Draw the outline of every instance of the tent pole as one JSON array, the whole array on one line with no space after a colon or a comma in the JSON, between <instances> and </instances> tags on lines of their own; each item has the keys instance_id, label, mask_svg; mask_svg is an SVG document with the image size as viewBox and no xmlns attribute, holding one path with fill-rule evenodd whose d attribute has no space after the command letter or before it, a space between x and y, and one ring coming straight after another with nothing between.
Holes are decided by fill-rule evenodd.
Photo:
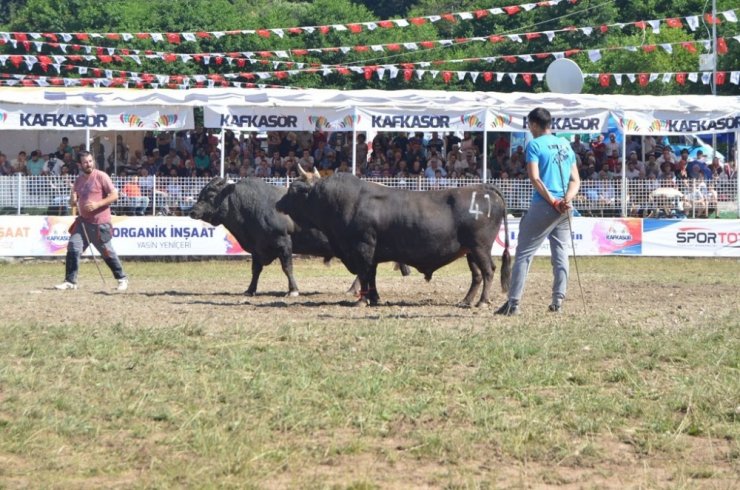
<instances>
[{"instance_id":1,"label":"tent pole","mask_svg":"<svg viewBox=\"0 0 740 490\"><path fill-rule=\"evenodd\" d=\"M622 139L622 159L621 178L622 185L621 196L621 216L626 218L627 214L627 189L626 166L626 141L627 133L625 132Z\"/></svg>"},{"instance_id":2,"label":"tent pole","mask_svg":"<svg viewBox=\"0 0 740 490\"><path fill-rule=\"evenodd\" d=\"M117 131L114 131L114 175L117 175L117 166L118 162L117 157L118 157L117 152L118 145L117 144Z\"/></svg>"},{"instance_id":3,"label":"tent pole","mask_svg":"<svg viewBox=\"0 0 740 490\"><path fill-rule=\"evenodd\" d=\"M357 125L358 121L357 116L357 108L355 105L353 108L353 120L352 139L353 137L352 146L352 175L356 175L357 161L357 152L356 154L357 146ZM367 144L367 140L365 143Z\"/></svg>"},{"instance_id":4,"label":"tent pole","mask_svg":"<svg viewBox=\"0 0 740 490\"><path fill-rule=\"evenodd\" d=\"M224 178L225 155L225 140L224 136L225 130L223 126L221 127L220 140L220 178Z\"/></svg>"},{"instance_id":5,"label":"tent pole","mask_svg":"<svg viewBox=\"0 0 740 490\"><path fill-rule=\"evenodd\" d=\"M89 127L86 127L85 132L85 145L86 151L89 151L90 149L90 131Z\"/></svg>"},{"instance_id":6,"label":"tent pole","mask_svg":"<svg viewBox=\"0 0 740 490\"><path fill-rule=\"evenodd\" d=\"M736 178L736 189L737 211L737 216L740 220L740 143L740 131L735 131L735 149L734 158ZM732 148L730 145L730 151L728 151L726 162L732 152Z\"/></svg>"},{"instance_id":7,"label":"tent pole","mask_svg":"<svg viewBox=\"0 0 740 490\"><path fill-rule=\"evenodd\" d=\"M488 111L486 110L483 117L484 121L483 138L483 159L482 180L486 184L488 175L487 176L488 167L487 169L488 161L488 134L487 117Z\"/></svg>"}]
</instances>

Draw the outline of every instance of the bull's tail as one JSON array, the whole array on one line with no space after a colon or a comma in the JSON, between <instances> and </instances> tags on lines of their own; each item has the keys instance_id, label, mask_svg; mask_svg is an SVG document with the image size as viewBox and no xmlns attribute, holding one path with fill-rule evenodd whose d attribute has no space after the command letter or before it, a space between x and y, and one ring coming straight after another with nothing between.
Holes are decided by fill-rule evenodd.
<instances>
[{"instance_id":1,"label":"bull's tail","mask_svg":"<svg viewBox=\"0 0 740 490\"><path fill-rule=\"evenodd\" d=\"M508 292L511 279L511 258L509 250L510 241L509 241L508 218L508 211L505 197L499 188L495 185L489 184L489 187L501 198L503 206L503 219L505 235L505 239L504 250L502 255L501 278L501 287L504 292Z\"/></svg>"},{"instance_id":2,"label":"bull's tail","mask_svg":"<svg viewBox=\"0 0 740 490\"><path fill-rule=\"evenodd\" d=\"M509 250L509 237L507 211L505 206L504 208L504 218L503 216L505 235L505 247L502 255L501 278L501 285L503 292L508 292L511 279L511 258Z\"/></svg>"}]
</instances>

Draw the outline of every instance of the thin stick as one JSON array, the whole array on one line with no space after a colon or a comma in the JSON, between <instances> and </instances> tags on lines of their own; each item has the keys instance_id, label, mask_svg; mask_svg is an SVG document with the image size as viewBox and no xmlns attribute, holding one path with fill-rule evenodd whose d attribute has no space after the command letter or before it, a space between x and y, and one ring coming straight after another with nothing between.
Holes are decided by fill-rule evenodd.
<instances>
[{"instance_id":1,"label":"thin stick","mask_svg":"<svg viewBox=\"0 0 740 490\"><path fill-rule=\"evenodd\" d=\"M93 261L99 273L101 279L105 288L107 289L107 285L101 270L98 263L93 249L95 248L94 244L90 240L84 223L80 218L80 225L82 226L85 237L93 259Z\"/></svg>"},{"instance_id":2,"label":"thin stick","mask_svg":"<svg viewBox=\"0 0 740 490\"><path fill-rule=\"evenodd\" d=\"M567 216L568 222L573 255L574 263L576 270L577 278L583 303L584 313L585 315L587 312L587 306L584 292L581 281L579 269L577 261L573 230L572 221L571 211L569 208L567 211ZM567 193L567 188L565 182L562 165L562 162L558 161L559 172L564 193Z\"/></svg>"}]
</instances>

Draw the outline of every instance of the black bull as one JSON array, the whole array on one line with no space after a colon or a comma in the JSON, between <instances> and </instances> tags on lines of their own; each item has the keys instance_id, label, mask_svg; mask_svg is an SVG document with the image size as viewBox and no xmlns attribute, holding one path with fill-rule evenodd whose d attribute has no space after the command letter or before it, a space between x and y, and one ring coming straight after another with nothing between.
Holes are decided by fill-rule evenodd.
<instances>
[{"instance_id":1,"label":"black bull","mask_svg":"<svg viewBox=\"0 0 740 490\"><path fill-rule=\"evenodd\" d=\"M506 237L502 259L501 284L503 290L507 292L511 273L511 259L508 251L509 241L505 199L499 190L491 184L482 184L468 187L420 192L387 188L363 181L349 174L336 174L323 180L309 174L291 185L287 194L278 201L277 209L298 221L310 223L326 235L335 255L342 260L346 267L360 278L362 300L375 305L379 299L375 284L377 263L389 261L397 261L416 268L429 280L434 271L465 255L472 274L471 286L462 302L465 306L471 304L482 281L483 288L478 305L488 304L495 268L491 255L492 247L503 220Z\"/></svg>"},{"instance_id":2,"label":"black bull","mask_svg":"<svg viewBox=\"0 0 740 490\"><path fill-rule=\"evenodd\" d=\"M302 226L296 221L277 211L275 206L277 201L286 193L286 189L267 184L262 179L248 178L235 183L216 177L211 180L200 192L197 203L193 207L190 213L190 218L203 220L214 226L223 224L237 240L243 249L252 255L252 275L250 284L244 294L251 295L255 294L262 269L278 258L289 283L289 295L295 296L299 295L292 269L292 253L322 257L327 261L334 256L330 245L325 235L313 226ZM402 273L408 275L408 268L402 265ZM351 289L359 287L359 280L356 280Z\"/></svg>"}]
</instances>

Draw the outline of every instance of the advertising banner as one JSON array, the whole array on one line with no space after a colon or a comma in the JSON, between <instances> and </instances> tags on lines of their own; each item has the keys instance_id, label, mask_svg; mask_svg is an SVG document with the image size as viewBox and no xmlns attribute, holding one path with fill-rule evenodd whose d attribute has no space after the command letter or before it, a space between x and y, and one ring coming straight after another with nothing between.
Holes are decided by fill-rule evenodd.
<instances>
[{"instance_id":1,"label":"advertising banner","mask_svg":"<svg viewBox=\"0 0 740 490\"><path fill-rule=\"evenodd\" d=\"M642 224L640 218L573 218L573 241L577 255L588 256L611 255L640 255L642 251ZM519 219L510 219L508 224L509 230L510 252L513 256L515 252L518 239L519 227ZM502 255L505 242L504 228L503 224L493 247L492 256ZM540 256L550 256L550 243L546 239L535 255ZM569 255L573 252L570 243L568 245Z\"/></svg>"},{"instance_id":2,"label":"advertising banner","mask_svg":"<svg viewBox=\"0 0 740 490\"><path fill-rule=\"evenodd\" d=\"M646 135L684 134L689 133L726 133L740 130L740 115L734 112L727 114L714 114L704 117L681 112L661 111L619 111L613 113L621 130L627 134Z\"/></svg>"},{"instance_id":3,"label":"advertising banner","mask_svg":"<svg viewBox=\"0 0 740 490\"><path fill-rule=\"evenodd\" d=\"M643 255L650 256L674 256L678 257L693 256L728 257L740 257L740 220L681 220L645 219L643 225Z\"/></svg>"},{"instance_id":4,"label":"advertising banner","mask_svg":"<svg viewBox=\"0 0 740 490\"><path fill-rule=\"evenodd\" d=\"M552 111L552 128L553 132L593 133L606 131L609 112L600 110L568 110L568 113ZM513 108L502 111L490 109L487 116L488 131L511 132L522 132L528 130L527 116L531 108L523 108L519 109Z\"/></svg>"},{"instance_id":5,"label":"advertising banner","mask_svg":"<svg viewBox=\"0 0 740 490\"><path fill-rule=\"evenodd\" d=\"M245 254L235 239L223 226L214 227L204 222L184 217L113 217L113 245L120 256L226 255ZM75 219L73 216L0 216L0 256L64 256L69 238L68 230Z\"/></svg>"},{"instance_id":6,"label":"advertising banner","mask_svg":"<svg viewBox=\"0 0 740 490\"><path fill-rule=\"evenodd\" d=\"M472 109L467 111L443 110L434 109L406 110L383 109L375 110L363 108L357 108L357 129L363 131L436 131L440 132L453 131L484 131L484 119L485 111Z\"/></svg>"},{"instance_id":7,"label":"advertising banner","mask_svg":"<svg viewBox=\"0 0 740 490\"><path fill-rule=\"evenodd\" d=\"M150 107L146 106L126 107L111 107L47 106L3 104L0 108L0 130L36 129L43 130L67 130L82 129L128 131L154 130L156 131L194 129L194 122L192 108L186 107Z\"/></svg>"},{"instance_id":8,"label":"advertising banner","mask_svg":"<svg viewBox=\"0 0 740 490\"><path fill-rule=\"evenodd\" d=\"M224 107L210 106L204 108L204 121L205 127L216 128L223 127L245 131L352 131L355 120L353 108L342 109L259 107Z\"/></svg>"}]
</instances>

